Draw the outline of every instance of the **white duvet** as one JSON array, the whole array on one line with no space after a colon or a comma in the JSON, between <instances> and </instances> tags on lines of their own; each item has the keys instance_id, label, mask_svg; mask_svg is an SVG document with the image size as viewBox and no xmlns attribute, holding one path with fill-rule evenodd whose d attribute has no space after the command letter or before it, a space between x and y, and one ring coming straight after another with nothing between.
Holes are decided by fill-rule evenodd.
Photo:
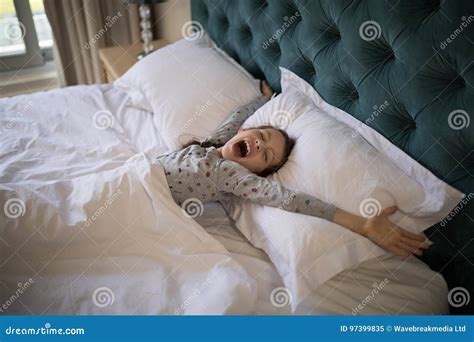
<instances>
[{"instance_id":1,"label":"white duvet","mask_svg":"<svg viewBox=\"0 0 474 342\"><path fill-rule=\"evenodd\" d=\"M166 151L154 132L150 114L128 107L124 94L107 85L74 87L0 100L0 127L2 131L0 146L0 203L3 208L0 217L0 314L241 314L253 311L256 300L254 281L223 246L183 212L172 200L162 169L150 163L148 156ZM134 136L126 122L143 118L140 136L131 141L128 137Z\"/></svg>"}]
</instances>

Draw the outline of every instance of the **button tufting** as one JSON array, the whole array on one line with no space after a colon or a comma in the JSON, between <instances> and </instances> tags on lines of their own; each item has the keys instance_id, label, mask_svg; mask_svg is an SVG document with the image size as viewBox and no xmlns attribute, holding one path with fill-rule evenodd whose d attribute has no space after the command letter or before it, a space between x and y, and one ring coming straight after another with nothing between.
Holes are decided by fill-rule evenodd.
<instances>
[{"instance_id":1,"label":"button tufting","mask_svg":"<svg viewBox=\"0 0 474 342\"><path fill-rule=\"evenodd\" d=\"M331 35L338 39L341 39L341 35L340 32L335 24L334 25L328 26L327 32Z\"/></svg>"},{"instance_id":2,"label":"button tufting","mask_svg":"<svg viewBox=\"0 0 474 342\"><path fill-rule=\"evenodd\" d=\"M281 54L281 49L279 43L278 45L278 41L276 41L272 44L268 45L268 49L274 54L282 55Z\"/></svg>"},{"instance_id":3,"label":"button tufting","mask_svg":"<svg viewBox=\"0 0 474 342\"><path fill-rule=\"evenodd\" d=\"M391 59L395 59L395 55L393 50L389 49L387 51L386 59L391 60Z\"/></svg>"},{"instance_id":4,"label":"button tufting","mask_svg":"<svg viewBox=\"0 0 474 342\"><path fill-rule=\"evenodd\" d=\"M406 128L413 131L417 129L417 126L416 121L412 120L414 121L410 121L406 126Z\"/></svg>"},{"instance_id":5,"label":"button tufting","mask_svg":"<svg viewBox=\"0 0 474 342\"><path fill-rule=\"evenodd\" d=\"M459 75L458 75L456 80L456 84L460 87L465 87L466 85L466 83L464 79Z\"/></svg>"},{"instance_id":6,"label":"button tufting","mask_svg":"<svg viewBox=\"0 0 474 342\"><path fill-rule=\"evenodd\" d=\"M229 25L229 21L227 17L225 16L223 16L221 21L221 25L223 28L227 28Z\"/></svg>"},{"instance_id":7,"label":"button tufting","mask_svg":"<svg viewBox=\"0 0 474 342\"><path fill-rule=\"evenodd\" d=\"M432 7L433 8L429 11L431 12L430 14L431 16L433 12L436 12L440 10L441 8L441 1L439 0L433 0L431 5ZM429 5L426 6L429 7Z\"/></svg>"},{"instance_id":8,"label":"button tufting","mask_svg":"<svg viewBox=\"0 0 474 342\"><path fill-rule=\"evenodd\" d=\"M353 101L355 101L359 99L359 94L357 90L355 89L351 92L350 97Z\"/></svg>"},{"instance_id":9,"label":"button tufting","mask_svg":"<svg viewBox=\"0 0 474 342\"><path fill-rule=\"evenodd\" d=\"M250 30L250 26L246 25L243 25L241 29L243 34L250 36L252 35L251 28Z\"/></svg>"}]
</instances>

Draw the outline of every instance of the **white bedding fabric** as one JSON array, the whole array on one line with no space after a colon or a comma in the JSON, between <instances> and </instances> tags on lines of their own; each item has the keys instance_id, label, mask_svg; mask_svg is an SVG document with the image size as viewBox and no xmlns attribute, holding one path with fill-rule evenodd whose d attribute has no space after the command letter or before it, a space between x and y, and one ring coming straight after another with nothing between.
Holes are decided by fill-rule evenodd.
<instances>
[{"instance_id":1,"label":"white bedding fabric","mask_svg":"<svg viewBox=\"0 0 474 342\"><path fill-rule=\"evenodd\" d=\"M112 89L108 85L72 88L2 100L3 113L0 126L10 128L3 131L0 154L1 176L0 203L19 198L17 210L11 204L7 210L11 217L1 216L0 242L1 288L0 303L8 303L4 313L65 314L246 314L255 307L254 281L230 255L223 246L208 234L193 220L185 216L172 199L162 169L156 165L152 167L143 153L138 153L128 140L118 118L109 129L96 129L94 115L98 111L108 109L119 117L136 115L135 109L126 108L126 103L108 94ZM9 300L19 286L28 282L31 277L32 283L17 300ZM119 100L120 106L110 106L109 100ZM30 106L19 115L19 109L31 102Z\"/></svg>"},{"instance_id":2,"label":"white bedding fabric","mask_svg":"<svg viewBox=\"0 0 474 342\"><path fill-rule=\"evenodd\" d=\"M312 292L294 314L327 315L390 315L449 314L447 295L448 288L442 276L432 271L423 263L415 257L411 257L405 260L396 256L386 256L375 260L369 260L361 263L358 267L341 272ZM221 205L217 203L206 204L202 216L196 220L229 250L236 260L240 262L256 282L257 288L257 303L253 314L268 315L286 315L291 314L290 304L283 293L281 297L281 304L289 303L283 307L274 306L271 301L273 289L284 287L282 279L266 254L261 250L251 245L245 237L238 230ZM388 282L384 281L387 277Z\"/></svg>"},{"instance_id":3,"label":"white bedding fabric","mask_svg":"<svg viewBox=\"0 0 474 342\"><path fill-rule=\"evenodd\" d=\"M151 114L128 106L129 98L111 85L73 87L0 100L0 203L2 207L11 199L21 198L20 206L12 206L0 212L0 314L289 314L289 306L277 307L270 300L273 289L283 286L281 278L264 253L253 247L231 227L227 217L212 211L206 206L201 222L207 230L183 215L172 200L160 167L151 167L144 155L151 156L165 152L164 145L153 125ZM371 293L373 282L393 272L393 281L365 305L358 314L396 314L447 313L447 289L444 280L415 258L406 261L392 256L382 262L363 263L358 269L344 271L322 286L309 297L299 313L323 314L332 313L348 314Z\"/></svg>"}]
</instances>

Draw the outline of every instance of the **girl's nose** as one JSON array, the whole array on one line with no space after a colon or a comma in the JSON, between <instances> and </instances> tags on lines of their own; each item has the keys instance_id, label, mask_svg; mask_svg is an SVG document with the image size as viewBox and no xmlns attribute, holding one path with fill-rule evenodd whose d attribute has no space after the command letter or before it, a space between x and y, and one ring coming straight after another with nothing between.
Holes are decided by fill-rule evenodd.
<instances>
[{"instance_id":1,"label":"girl's nose","mask_svg":"<svg viewBox=\"0 0 474 342\"><path fill-rule=\"evenodd\" d=\"M260 151L261 147L260 144L260 140L258 139L256 139L255 143L257 151Z\"/></svg>"}]
</instances>

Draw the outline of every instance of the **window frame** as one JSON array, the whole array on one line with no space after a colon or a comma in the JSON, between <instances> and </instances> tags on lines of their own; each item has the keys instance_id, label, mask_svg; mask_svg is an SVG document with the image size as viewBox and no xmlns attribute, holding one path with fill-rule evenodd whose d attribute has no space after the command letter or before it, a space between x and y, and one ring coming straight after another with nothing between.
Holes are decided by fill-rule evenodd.
<instances>
[{"instance_id":1,"label":"window frame","mask_svg":"<svg viewBox=\"0 0 474 342\"><path fill-rule=\"evenodd\" d=\"M42 49L40 48L37 34L34 23L32 11L28 0L14 0L15 11L19 22L23 23L25 30L25 34L23 38L25 49L24 53L0 57L0 71L10 71L20 69L27 67L32 67L44 65L45 61L53 60L53 55L52 48L50 47Z\"/></svg>"}]
</instances>

